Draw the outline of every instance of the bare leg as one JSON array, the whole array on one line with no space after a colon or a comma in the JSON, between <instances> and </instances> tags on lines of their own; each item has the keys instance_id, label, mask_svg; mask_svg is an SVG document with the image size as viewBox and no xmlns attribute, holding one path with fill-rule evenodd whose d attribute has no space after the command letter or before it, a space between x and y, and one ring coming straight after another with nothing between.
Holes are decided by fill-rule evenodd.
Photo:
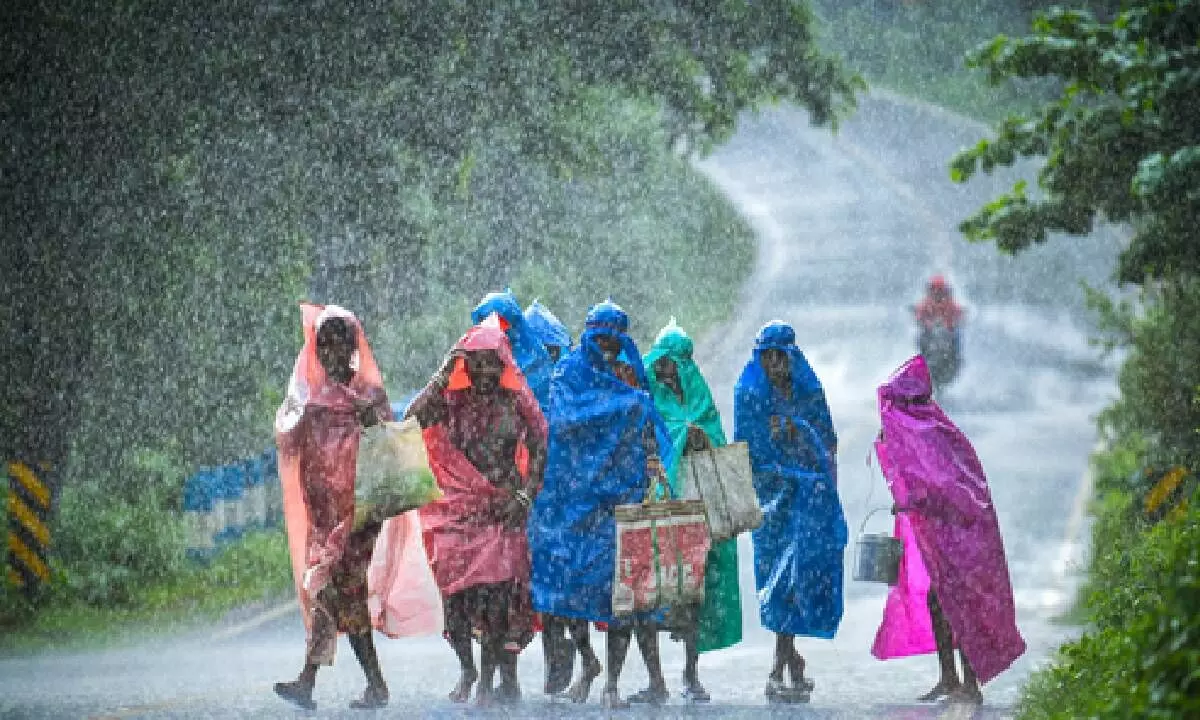
<instances>
[{"instance_id":1,"label":"bare leg","mask_svg":"<svg viewBox=\"0 0 1200 720\"><path fill-rule=\"evenodd\" d=\"M803 678L804 661L797 652L794 645L794 636L778 633L776 637L776 643L773 667L768 679L765 693L769 702L795 703L808 701L812 683ZM785 668L791 674L793 683L790 687L784 683L784 674Z\"/></svg>"},{"instance_id":2,"label":"bare leg","mask_svg":"<svg viewBox=\"0 0 1200 720\"><path fill-rule=\"evenodd\" d=\"M619 696L619 678L627 653L632 633L631 628L622 628L618 629L610 626L607 635L607 679L602 698L602 706L612 709L628 707L628 703Z\"/></svg>"},{"instance_id":3,"label":"bare leg","mask_svg":"<svg viewBox=\"0 0 1200 720\"><path fill-rule=\"evenodd\" d=\"M494 700L494 679L496 670L499 663L499 655L502 651L502 640L491 636L484 636L481 643L481 662L479 683L476 690L476 701L478 705L485 707L490 706Z\"/></svg>"},{"instance_id":4,"label":"bare leg","mask_svg":"<svg viewBox=\"0 0 1200 720\"><path fill-rule=\"evenodd\" d=\"M353 634L349 636L349 641L357 659L365 674L368 684L361 699L352 701L351 707L357 709L367 709L383 707L387 705L389 698L389 692L383 677L372 635L370 631L360 634Z\"/></svg>"},{"instance_id":5,"label":"bare leg","mask_svg":"<svg viewBox=\"0 0 1200 720\"><path fill-rule=\"evenodd\" d=\"M953 634L949 624L942 612L934 592L931 588L928 597L928 602L937 649L940 671L939 681L931 690L919 698L919 702L930 702L955 691L960 687L960 683L954 661Z\"/></svg>"},{"instance_id":6,"label":"bare leg","mask_svg":"<svg viewBox=\"0 0 1200 720\"><path fill-rule=\"evenodd\" d=\"M646 666L649 677L649 687L628 698L629 702L634 703L661 704L667 701L669 694L661 665L658 638L658 626L649 624L638 624L634 632L640 653Z\"/></svg>"},{"instance_id":7,"label":"bare leg","mask_svg":"<svg viewBox=\"0 0 1200 720\"><path fill-rule=\"evenodd\" d=\"M519 702L521 698L521 692L517 672L519 653L509 651L499 647L497 657L501 683L497 695L501 703L512 704Z\"/></svg>"},{"instance_id":8,"label":"bare leg","mask_svg":"<svg viewBox=\"0 0 1200 720\"><path fill-rule=\"evenodd\" d=\"M460 678L454 689L450 692L449 697L452 702L465 703L470 697L471 689L478 678L478 673L475 666L471 636L469 632L454 631L448 639L460 662Z\"/></svg>"},{"instance_id":9,"label":"bare leg","mask_svg":"<svg viewBox=\"0 0 1200 720\"><path fill-rule=\"evenodd\" d=\"M700 681L698 675L698 661L699 657L698 644L698 628L697 624L690 624L683 633L683 641L685 649L685 666L683 675L684 683L684 696L691 703L706 703L710 701L711 697Z\"/></svg>"},{"instance_id":10,"label":"bare leg","mask_svg":"<svg viewBox=\"0 0 1200 720\"><path fill-rule=\"evenodd\" d=\"M331 585L320 591L309 609L309 627L306 639L305 665L295 681L277 683L273 686L275 693L282 698L302 708L315 709L315 704L312 700L312 693L318 668L322 665L331 665L336 652L337 634L336 621L330 608L337 600L336 590Z\"/></svg>"},{"instance_id":11,"label":"bare leg","mask_svg":"<svg viewBox=\"0 0 1200 720\"><path fill-rule=\"evenodd\" d=\"M567 634L567 621L562 618L547 614L542 616L542 642L546 668L544 692L549 695L558 695L570 686L573 670L575 646Z\"/></svg>"},{"instance_id":12,"label":"bare leg","mask_svg":"<svg viewBox=\"0 0 1200 720\"><path fill-rule=\"evenodd\" d=\"M805 677L806 660L798 652L795 648L793 643L791 647L791 654L787 661L787 667L792 683L793 688L804 693L810 693L815 687L815 683L810 679Z\"/></svg>"},{"instance_id":13,"label":"bare leg","mask_svg":"<svg viewBox=\"0 0 1200 720\"><path fill-rule=\"evenodd\" d=\"M776 634L776 645L772 670L769 677L773 680L782 683L784 678L784 670L795 651L794 646L794 636L781 634Z\"/></svg>"},{"instance_id":14,"label":"bare leg","mask_svg":"<svg viewBox=\"0 0 1200 720\"><path fill-rule=\"evenodd\" d=\"M977 677L967 658L960 649L959 655L963 668L963 682L957 689L949 693L949 699L953 702L976 705L982 705L983 699Z\"/></svg>"},{"instance_id":15,"label":"bare leg","mask_svg":"<svg viewBox=\"0 0 1200 720\"><path fill-rule=\"evenodd\" d=\"M603 668L591 644L588 621L573 619L567 621L567 626L575 646L578 650L582 660L581 676L567 693L569 698L576 703L583 703L587 701L591 686L595 679L603 672Z\"/></svg>"}]
</instances>

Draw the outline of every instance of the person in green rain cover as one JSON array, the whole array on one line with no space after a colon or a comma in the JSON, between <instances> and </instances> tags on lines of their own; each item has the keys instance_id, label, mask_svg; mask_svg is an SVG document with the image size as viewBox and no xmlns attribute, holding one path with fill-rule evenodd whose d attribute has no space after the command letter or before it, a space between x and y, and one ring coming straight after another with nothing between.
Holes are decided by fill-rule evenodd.
<instances>
[{"instance_id":1,"label":"person in green rain cover","mask_svg":"<svg viewBox=\"0 0 1200 720\"><path fill-rule=\"evenodd\" d=\"M685 453L727 445L719 413L713 401L710 389L693 358L693 341L673 319L662 329L644 361L652 397L669 430L675 455L670 479L675 497L683 496L683 479L680 475L680 459ZM703 703L711 699L698 678L698 653L730 647L742 640L742 623L736 538L715 543L708 555L705 576L705 599L702 605L671 609L668 624L673 638L684 642L686 654L683 697L690 702Z\"/></svg>"}]
</instances>

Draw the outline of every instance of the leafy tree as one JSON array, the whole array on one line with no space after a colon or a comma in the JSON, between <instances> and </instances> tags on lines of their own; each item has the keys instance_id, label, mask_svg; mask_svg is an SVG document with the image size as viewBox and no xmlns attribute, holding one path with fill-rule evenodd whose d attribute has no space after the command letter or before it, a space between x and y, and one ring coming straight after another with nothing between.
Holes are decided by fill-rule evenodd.
<instances>
[{"instance_id":1,"label":"leafy tree","mask_svg":"<svg viewBox=\"0 0 1200 720\"><path fill-rule=\"evenodd\" d=\"M1198 712L1195 666L1200 653L1200 629L1190 609L1200 599L1196 555L1200 521L1194 492L1160 523L1149 525L1144 510L1148 466L1173 467L1193 476L1200 467L1200 262L1196 221L1200 211L1200 49L1200 0L1142 0L1130 3L1109 22L1098 21L1090 12L1054 8L1036 18L1032 37L998 37L970 58L994 80L1051 76L1063 81L1063 93L1032 118L1012 117L1001 124L996 137L960 153L952 162L952 176L961 181L1024 157L1045 158L1034 189L1021 183L965 220L960 229L972 240L994 240L1003 251L1018 252L1058 231L1083 236L1098 218L1129 224L1134 232L1115 269L1118 280L1142 286L1137 305L1093 295L1109 335L1106 345L1129 350L1119 374L1120 397L1098 419L1109 448L1094 457L1099 479L1089 584L1085 593L1089 632L1062 648L1056 664L1034 676L1021 703L1022 718L1193 717Z\"/></svg>"},{"instance_id":2,"label":"leafy tree","mask_svg":"<svg viewBox=\"0 0 1200 720\"><path fill-rule=\"evenodd\" d=\"M952 163L953 177L963 182L978 171L1011 164L1019 157L1045 157L1035 190L1022 183L966 220L960 228L972 240L994 240L1003 251L1019 251L1057 231L1079 235L1089 232L1098 215L1115 222L1132 222L1136 230L1117 268L1120 281L1137 283L1200 271L1195 219L1200 216L1200 126L1195 122L1200 106L1200 0L1147 0L1133 5L1110 22L1099 22L1088 12L1054 8L1034 21L1034 36L1023 38L999 37L973 54L971 61L998 82L1006 78L1059 77L1065 84L1060 98L1044 106L1034 118L1012 117L1001 124L996 136L960 153Z\"/></svg>"}]
</instances>

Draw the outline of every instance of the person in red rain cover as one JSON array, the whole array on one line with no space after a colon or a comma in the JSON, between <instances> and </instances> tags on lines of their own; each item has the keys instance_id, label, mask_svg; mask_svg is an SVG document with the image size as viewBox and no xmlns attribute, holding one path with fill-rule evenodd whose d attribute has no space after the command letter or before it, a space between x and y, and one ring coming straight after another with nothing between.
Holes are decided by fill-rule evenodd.
<instances>
[{"instance_id":1,"label":"person in red rain cover","mask_svg":"<svg viewBox=\"0 0 1200 720\"><path fill-rule=\"evenodd\" d=\"M936 324L940 323L957 333L963 314L962 308L954 299L950 285L942 275L935 275L929 281L926 294L916 308L916 317L923 330L930 330Z\"/></svg>"}]
</instances>

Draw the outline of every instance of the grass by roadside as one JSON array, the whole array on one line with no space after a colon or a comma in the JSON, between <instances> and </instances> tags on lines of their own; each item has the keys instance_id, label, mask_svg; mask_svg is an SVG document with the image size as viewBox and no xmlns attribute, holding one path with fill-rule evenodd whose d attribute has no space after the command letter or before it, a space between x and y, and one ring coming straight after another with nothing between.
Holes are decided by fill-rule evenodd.
<instances>
[{"instance_id":1,"label":"grass by roadside","mask_svg":"<svg viewBox=\"0 0 1200 720\"><path fill-rule=\"evenodd\" d=\"M95 605L61 595L53 596L35 610L26 610L18 616L0 617L0 653L15 655L57 650L79 650L133 643L164 632L189 630L217 622L235 610L264 606L289 598L293 590L286 538L282 530L265 530L252 533L229 545L207 563L184 562L173 576L144 584L133 600L125 605Z\"/></svg>"}]
</instances>

